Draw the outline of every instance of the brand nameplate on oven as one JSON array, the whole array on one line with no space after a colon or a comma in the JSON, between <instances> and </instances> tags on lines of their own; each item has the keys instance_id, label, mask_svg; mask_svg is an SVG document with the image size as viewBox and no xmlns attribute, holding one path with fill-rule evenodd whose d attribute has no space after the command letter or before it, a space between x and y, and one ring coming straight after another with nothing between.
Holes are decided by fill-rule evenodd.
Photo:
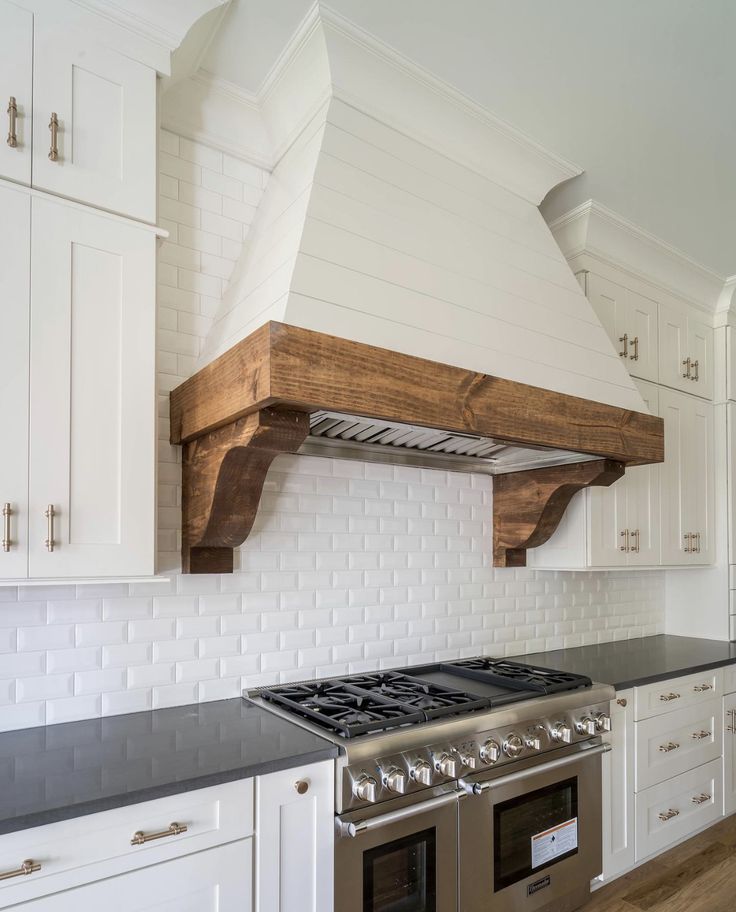
<instances>
[{"instance_id":1,"label":"brand nameplate on oven","mask_svg":"<svg viewBox=\"0 0 736 912\"><path fill-rule=\"evenodd\" d=\"M550 885L551 880L550 875L548 875L532 883L527 886L527 895L530 896Z\"/></svg>"},{"instance_id":2,"label":"brand nameplate on oven","mask_svg":"<svg viewBox=\"0 0 736 912\"><path fill-rule=\"evenodd\" d=\"M578 836L577 817L576 817L531 837L532 868L536 868L549 863L562 856L577 849L578 845Z\"/></svg>"}]
</instances>

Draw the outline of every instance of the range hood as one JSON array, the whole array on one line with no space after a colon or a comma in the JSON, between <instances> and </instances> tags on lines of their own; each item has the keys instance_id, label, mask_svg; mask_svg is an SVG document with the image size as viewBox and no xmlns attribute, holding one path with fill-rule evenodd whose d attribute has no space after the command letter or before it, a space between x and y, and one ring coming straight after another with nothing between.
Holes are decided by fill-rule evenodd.
<instances>
[{"instance_id":1,"label":"range hood","mask_svg":"<svg viewBox=\"0 0 736 912\"><path fill-rule=\"evenodd\" d=\"M542 543L553 532L573 494L585 486L612 484L627 466L663 461L663 421L652 416L542 218L537 205L553 186L579 172L318 3L281 59L262 101L263 128L272 136L276 159L248 237L202 350L199 372L171 393L171 441L183 445L183 569L188 572L227 572L233 568L233 550L250 532L268 467L279 453L306 453L441 467L494 474L493 562L498 566L524 566L526 549Z\"/></svg>"}]
</instances>

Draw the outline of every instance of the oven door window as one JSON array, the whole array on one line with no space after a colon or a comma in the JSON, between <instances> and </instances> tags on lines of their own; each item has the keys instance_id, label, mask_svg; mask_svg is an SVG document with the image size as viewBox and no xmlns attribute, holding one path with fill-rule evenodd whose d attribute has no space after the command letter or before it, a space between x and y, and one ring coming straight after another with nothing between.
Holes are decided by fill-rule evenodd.
<instances>
[{"instance_id":1,"label":"oven door window","mask_svg":"<svg viewBox=\"0 0 736 912\"><path fill-rule=\"evenodd\" d=\"M493 810L494 890L498 891L577 853L578 783L575 777L519 796L495 805Z\"/></svg>"},{"instance_id":2,"label":"oven door window","mask_svg":"<svg viewBox=\"0 0 736 912\"><path fill-rule=\"evenodd\" d=\"M363 852L363 912L438 912L436 905L436 830L431 828L379 846Z\"/></svg>"}]
</instances>

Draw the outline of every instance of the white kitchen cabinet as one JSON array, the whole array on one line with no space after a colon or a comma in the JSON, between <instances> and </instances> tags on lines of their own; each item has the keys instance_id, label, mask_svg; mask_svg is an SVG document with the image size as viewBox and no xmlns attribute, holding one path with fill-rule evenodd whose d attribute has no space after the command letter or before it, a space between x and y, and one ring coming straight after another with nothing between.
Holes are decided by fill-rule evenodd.
<instances>
[{"instance_id":1,"label":"white kitchen cabinet","mask_svg":"<svg viewBox=\"0 0 736 912\"><path fill-rule=\"evenodd\" d=\"M256 912L329 912L333 908L334 806L334 765L331 760L320 763L258 777L256 781Z\"/></svg>"},{"instance_id":2,"label":"white kitchen cabinet","mask_svg":"<svg viewBox=\"0 0 736 912\"><path fill-rule=\"evenodd\" d=\"M658 303L589 270L585 275L585 289L588 298L631 375L641 379L656 382L659 374L658 357Z\"/></svg>"},{"instance_id":3,"label":"white kitchen cabinet","mask_svg":"<svg viewBox=\"0 0 736 912\"><path fill-rule=\"evenodd\" d=\"M616 698L611 704L611 731L607 736L612 749L603 758L603 880L607 882L632 867L635 862L634 836L635 832L635 799L634 784L635 766L634 743L634 712L633 689L617 692Z\"/></svg>"},{"instance_id":4,"label":"white kitchen cabinet","mask_svg":"<svg viewBox=\"0 0 736 912\"><path fill-rule=\"evenodd\" d=\"M736 692L729 692L723 696L723 734L724 740L723 761L724 783L724 812L727 816L736 812Z\"/></svg>"},{"instance_id":5,"label":"white kitchen cabinet","mask_svg":"<svg viewBox=\"0 0 736 912\"><path fill-rule=\"evenodd\" d=\"M83 910L104 910L108 912L252 912L252 871L253 839L244 839L221 846L51 895L21 904L25 912L79 912Z\"/></svg>"},{"instance_id":6,"label":"white kitchen cabinet","mask_svg":"<svg viewBox=\"0 0 736 912\"><path fill-rule=\"evenodd\" d=\"M659 312L659 360L660 382L666 386L709 399L713 397L714 374L713 359L713 328L694 314L660 303Z\"/></svg>"},{"instance_id":7,"label":"white kitchen cabinet","mask_svg":"<svg viewBox=\"0 0 736 912\"><path fill-rule=\"evenodd\" d=\"M0 177L27 184L31 183L31 129L33 104L32 97L33 13L7 0L0 0L0 115L6 117L0 132Z\"/></svg>"},{"instance_id":8,"label":"white kitchen cabinet","mask_svg":"<svg viewBox=\"0 0 736 912\"><path fill-rule=\"evenodd\" d=\"M91 210L37 197L33 202L31 259L29 521L29 573L31 577L123 576L153 573L155 400L154 379L155 349L155 237L149 230Z\"/></svg>"},{"instance_id":9,"label":"white kitchen cabinet","mask_svg":"<svg viewBox=\"0 0 736 912\"><path fill-rule=\"evenodd\" d=\"M701 399L661 387L660 392L660 415L664 419L665 435L665 461L661 468L661 535L662 563L666 565L712 563L714 556L714 496L713 405Z\"/></svg>"},{"instance_id":10,"label":"white kitchen cabinet","mask_svg":"<svg viewBox=\"0 0 736 912\"><path fill-rule=\"evenodd\" d=\"M122 213L150 222L156 221L156 75L153 70L90 39L89 35L66 29L52 18L37 14L34 26L34 55L33 186L105 209ZM58 127L50 126L55 116Z\"/></svg>"},{"instance_id":11,"label":"white kitchen cabinet","mask_svg":"<svg viewBox=\"0 0 736 912\"><path fill-rule=\"evenodd\" d=\"M583 569L635 566L652 567L660 565L660 465L648 465L628 468L623 478L608 487L592 487L576 495L556 531L548 542L528 553L529 566L559 569ZM659 399L659 386L643 381L636 381L649 412L658 415Z\"/></svg>"},{"instance_id":12,"label":"white kitchen cabinet","mask_svg":"<svg viewBox=\"0 0 736 912\"><path fill-rule=\"evenodd\" d=\"M0 221L0 339L3 345L0 360L0 416L2 423L0 454L0 509L3 513L2 545L0 549L0 578L25 577L27 573L28 551L27 531L28 515L28 385L30 268L30 244L31 199L27 191L0 184L0 211L4 215Z\"/></svg>"}]
</instances>

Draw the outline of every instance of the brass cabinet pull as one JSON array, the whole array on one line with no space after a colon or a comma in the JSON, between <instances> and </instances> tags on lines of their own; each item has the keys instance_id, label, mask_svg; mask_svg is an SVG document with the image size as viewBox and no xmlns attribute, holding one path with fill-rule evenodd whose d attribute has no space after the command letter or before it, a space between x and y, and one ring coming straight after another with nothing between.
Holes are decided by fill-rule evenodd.
<instances>
[{"instance_id":1,"label":"brass cabinet pull","mask_svg":"<svg viewBox=\"0 0 736 912\"><path fill-rule=\"evenodd\" d=\"M697 740L702 740L711 736L711 731L701 730L700 731L692 733L691 738Z\"/></svg>"},{"instance_id":2,"label":"brass cabinet pull","mask_svg":"<svg viewBox=\"0 0 736 912\"><path fill-rule=\"evenodd\" d=\"M47 157L52 161L58 161L58 129L59 125L57 113L53 112L49 123L49 127L51 135L50 146L50 150Z\"/></svg>"},{"instance_id":3,"label":"brass cabinet pull","mask_svg":"<svg viewBox=\"0 0 736 912\"><path fill-rule=\"evenodd\" d=\"M29 875L41 870L41 864L36 862L31 859L28 859L23 861L18 869L0 873L0 881L6 880L17 877Z\"/></svg>"},{"instance_id":4,"label":"brass cabinet pull","mask_svg":"<svg viewBox=\"0 0 736 912\"><path fill-rule=\"evenodd\" d=\"M620 537L624 539L624 543L619 546L619 550L623 552L629 552L630 548L629 541L629 536L630 534L628 529L627 529L620 532Z\"/></svg>"},{"instance_id":5,"label":"brass cabinet pull","mask_svg":"<svg viewBox=\"0 0 736 912\"><path fill-rule=\"evenodd\" d=\"M619 337L619 342L623 344L623 349L619 353L620 357L628 358L628 334L624 332L623 336Z\"/></svg>"},{"instance_id":6,"label":"brass cabinet pull","mask_svg":"<svg viewBox=\"0 0 736 912\"><path fill-rule=\"evenodd\" d=\"M7 138L7 145L13 148L17 148L17 133L16 129L17 111L16 97L10 96L9 103L7 111L9 119L9 130Z\"/></svg>"},{"instance_id":7,"label":"brass cabinet pull","mask_svg":"<svg viewBox=\"0 0 736 912\"><path fill-rule=\"evenodd\" d=\"M47 538L45 542L46 549L50 552L53 552L55 547L54 528L55 509L53 504L49 504L44 514L47 519Z\"/></svg>"},{"instance_id":8,"label":"brass cabinet pull","mask_svg":"<svg viewBox=\"0 0 736 912\"><path fill-rule=\"evenodd\" d=\"M12 510L10 502L3 503L2 515L3 517L3 526L2 549L5 552L9 552L12 546L11 533L11 522Z\"/></svg>"},{"instance_id":9,"label":"brass cabinet pull","mask_svg":"<svg viewBox=\"0 0 736 912\"><path fill-rule=\"evenodd\" d=\"M666 694L660 694L659 701L665 702L669 702L676 699L680 698L680 693L670 692Z\"/></svg>"},{"instance_id":10,"label":"brass cabinet pull","mask_svg":"<svg viewBox=\"0 0 736 912\"><path fill-rule=\"evenodd\" d=\"M658 751L666 753L679 749L680 745L681 744L671 741L666 744L659 746Z\"/></svg>"},{"instance_id":11,"label":"brass cabinet pull","mask_svg":"<svg viewBox=\"0 0 736 912\"><path fill-rule=\"evenodd\" d=\"M661 812L658 816L660 821L665 822L679 815L680 811L676 809L670 809L665 812Z\"/></svg>"},{"instance_id":12,"label":"brass cabinet pull","mask_svg":"<svg viewBox=\"0 0 736 912\"><path fill-rule=\"evenodd\" d=\"M294 784L295 789L300 796L306 794L309 789L309 782L306 780L297 780Z\"/></svg>"},{"instance_id":13,"label":"brass cabinet pull","mask_svg":"<svg viewBox=\"0 0 736 912\"><path fill-rule=\"evenodd\" d=\"M692 368L695 373L689 378L697 383L699 380L699 362L700 361L696 360L692 362Z\"/></svg>"},{"instance_id":14,"label":"brass cabinet pull","mask_svg":"<svg viewBox=\"0 0 736 912\"><path fill-rule=\"evenodd\" d=\"M639 553L640 549L640 531L641 530L637 529L631 532L631 538L633 539L633 543L630 550L634 553Z\"/></svg>"},{"instance_id":15,"label":"brass cabinet pull","mask_svg":"<svg viewBox=\"0 0 736 912\"><path fill-rule=\"evenodd\" d=\"M698 533L694 533L693 537L695 540L695 545L693 549L694 553L701 553L701 532L696 532Z\"/></svg>"},{"instance_id":16,"label":"brass cabinet pull","mask_svg":"<svg viewBox=\"0 0 736 912\"><path fill-rule=\"evenodd\" d=\"M713 689L713 685L709 683L704 683L702 684L696 685L693 687L693 691L699 693L711 690Z\"/></svg>"},{"instance_id":17,"label":"brass cabinet pull","mask_svg":"<svg viewBox=\"0 0 736 912\"><path fill-rule=\"evenodd\" d=\"M627 705L627 699L625 698L617 698L616 703L620 706L625 708Z\"/></svg>"},{"instance_id":18,"label":"brass cabinet pull","mask_svg":"<svg viewBox=\"0 0 736 912\"><path fill-rule=\"evenodd\" d=\"M172 836L177 836L187 832L188 827L173 821L167 830L160 831L155 833L146 834L142 831L135 832L131 840L131 845L142 845L148 842Z\"/></svg>"},{"instance_id":19,"label":"brass cabinet pull","mask_svg":"<svg viewBox=\"0 0 736 912\"><path fill-rule=\"evenodd\" d=\"M693 537L692 533L684 533L683 537L685 542L684 551L686 553L692 553L693 551L692 539Z\"/></svg>"},{"instance_id":20,"label":"brass cabinet pull","mask_svg":"<svg viewBox=\"0 0 736 912\"><path fill-rule=\"evenodd\" d=\"M696 804L699 805L711 800L711 795L706 793L702 793L698 795L693 797L692 797L691 801Z\"/></svg>"},{"instance_id":21,"label":"brass cabinet pull","mask_svg":"<svg viewBox=\"0 0 736 912\"><path fill-rule=\"evenodd\" d=\"M729 733L736 733L736 709L727 709L727 715L730 719L730 724L727 725L726 730Z\"/></svg>"},{"instance_id":22,"label":"brass cabinet pull","mask_svg":"<svg viewBox=\"0 0 736 912\"><path fill-rule=\"evenodd\" d=\"M630 356L630 360L635 361L639 361L639 339L636 335L631 341L634 351L634 353Z\"/></svg>"},{"instance_id":23,"label":"brass cabinet pull","mask_svg":"<svg viewBox=\"0 0 736 912\"><path fill-rule=\"evenodd\" d=\"M692 379L691 374L691 369L692 365L691 358L689 357L682 361L682 365L685 369L683 373L682 372L682 377L686 379Z\"/></svg>"}]
</instances>

